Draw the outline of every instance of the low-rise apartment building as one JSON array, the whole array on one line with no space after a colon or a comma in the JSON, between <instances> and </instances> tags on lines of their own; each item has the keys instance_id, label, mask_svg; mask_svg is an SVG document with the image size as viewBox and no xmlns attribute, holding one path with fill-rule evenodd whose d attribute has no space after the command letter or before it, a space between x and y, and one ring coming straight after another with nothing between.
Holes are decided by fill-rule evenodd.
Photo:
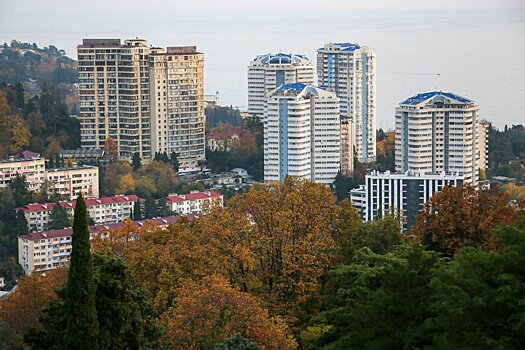
<instances>
[{"instance_id":1,"label":"low-rise apartment building","mask_svg":"<svg viewBox=\"0 0 525 350\"><path fill-rule=\"evenodd\" d=\"M222 207L224 202L224 197L221 193L214 191L207 191L203 192L199 192L187 194L176 194L166 197L169 210L180 215L197 214L206 214L212 206L215 205Z\"/></svg>"},{"instance_id":2,"label":"low-rise apartment building","mask_svg":"<svg viewBox=\"0 0 525 350\"><path fill-rule=\"evenodd\" d=\"M80 167L76 167L53 169L48 170L46 174L46 179L48 187L48 192L58 194L66 198L73 199L81 192L88 198L99 197L99 171L98 167L92 166L82 166Z\"/></svg>"},{"instance_id":3,"label":"low-rise apartment building","mask_svg":"<svg viewBox=\"0 0 525 350\"><path fill-rule=\"evenodd\" d=\"M119 195L114 197L94 198L88 198L85 200L89 217L93 220L95 224L110 224L122 222L132 217L135 202L143 200L135 195ZM29 231L42 231L46 230L50 222L50 217L55 203L47 203L43 204L29 204L19 209L23 210L28 224ZM76 201L61 201L59 203L67 212L70 217L72 217Z\"/></svg>"},{"instance_id":4,"label":"low-rise apartment building","mask_svg":"<svg viewBox=\"0 0 525 350\"><path fill-rule=\"evenodd\" d=\"M25 273L29 275L34 272L40 272L68 265L72 248L71 241L73 231L71 227L65 229L42 231L44 232L36 232L18 237L19 264L23 267ZM134 221L133 223L138 226L143 226L146 222L150 222L154 224L158 227L164 227L177 221L181 217L177 216L170 216L170 217L147 220ZM89 227L89 231L92 238L97 233L119 228L122 223L118 223L107 225L98 225Z\"/></svg>"},{"instance_id":5,"label":"low-rise apartment building","mask_svg":"<svg viewBox=\"0 0 525 350\"><path fill-rule=\"evenodd\" d=\"M24 177L30 191L39 191L45 180L45 159L38 156L27 158L17 158L11 157L5 160L0 160L0 188L8 186L12 179L16 178L17 174Z\"/></svg>"}]
</instances>

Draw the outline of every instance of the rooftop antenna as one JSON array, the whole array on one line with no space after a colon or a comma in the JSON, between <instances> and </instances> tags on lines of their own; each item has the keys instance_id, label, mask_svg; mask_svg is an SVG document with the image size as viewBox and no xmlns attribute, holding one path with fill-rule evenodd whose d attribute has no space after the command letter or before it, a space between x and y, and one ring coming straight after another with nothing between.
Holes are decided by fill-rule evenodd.
<instances>
[{"instance_id":1,"label":"rooftop antenna","mask_svg":"<svg viewBox=\"0 0 525 350\"><path fill-rule=\"evenodd\" d=\"M440 77L440 73L437 73L435 79L435 90L438 91L438 78Z\"/></svg>"}]
</instances>

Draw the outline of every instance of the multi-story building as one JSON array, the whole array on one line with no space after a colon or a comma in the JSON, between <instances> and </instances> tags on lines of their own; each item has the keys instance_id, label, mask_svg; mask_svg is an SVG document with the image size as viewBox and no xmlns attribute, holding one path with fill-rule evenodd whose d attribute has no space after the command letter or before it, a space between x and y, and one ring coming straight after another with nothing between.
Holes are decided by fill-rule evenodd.
<instances>
[{"instance_id":1,"label":"multi-story building","mask_svg":"<svg viewBox=\"0 0 525 350\"><path fill-rule=\"evenodd\" d=\"M205 136L204 93L204 54L197 52L195 45L185 47L168 47L166 50L152 47L149 59L150 95L151 109L152 154L165 152L169 155L173 152L177 153L181 169L198 167L198 162L205 159Z\"/></svg>"},{"instance_id":2,"label":"multi-story building","mask_svg":"<svg viewBox=\"0 0 525 350\"><path fill-rule=\"evenodd\" d=\"M263 117L265 106L267 100L268 94L276 88L284 84L301 83L313 85L315 77L315 69L312 63L306 56L298 54L292 54L279 53L275 54L258 55L255 59L251 61L248 70L248 113L253 116Z\"/></svg>"},{"instance_id":3,"label":"multi-story building","mask_svg":"<svg viewBox=\"0 0 525 350\"><path fill-rule=\"evenodd\" d=\"M347 123L347 118L352 123L347 127L351 127L352 133L342 133L343 154L342 171L347 174L353 172L353 163L349 163L353 156L354 150L348 145L353 144L355 148L355 154L359 161L364 162L374 161L376 156L376 63L376 53L374 49L350 43L329 43L317 50L317 66L318 84L320 88L335 92L340 99L341 123Z\"/></svg>"},{"instance_id":4,"label":"multi-story building","mask_svg":"<svg viewBox=\"0 0 525 350\"><path fill-rule=\"evenodd\" d=\"M46 172L46 180L49 192L63 196L65 198L74 199L79 193L83 193L87 197L99 197L99 168L94 166L82 166L78 167L51 169Z\"/></svg>"},{"instance_id":5,"label":"multi-story building","mask_svg":"<svg viewBox=\"0 0 525 350\"><path fill-rule=\"evenodd\" d=\"M121 222L132 217L135 202L142 200L137 195L118 195L120 196L97 198L88 198L85 200L89 217L93 220L95 224L111 224ZM50 222L50 217L55 203L50 203L40 204L37 203L33 204L29 204L19 209L23 210L28 224L29 231L42 231L46 230ZM64 208L70 217L72 218L74 214L74 208L77 201L60 201L59 205Z\"/></svg>"},{"instance_id":6,"label":"multi-story building","mask_svg":"<svg viewBox=\"0 0 525 350\"><path fill-rule=\"evenodd\" d=\"M0 160L0 187L7 187L13 178L14 179L17 175L24 176L29 190L32 191L39 191L45 180L45 159L38 156L39 157L23 158L16 158L12 157L5 160Z\"/></svg>"},{"instance_id":7,"label":"multi-story building","mask_svg":"<svg viewBox=\"0 0 525 350\"><path fill-rule=\"evenodd\" d=\"M145 159L151 158L151 122L150 122L148 57L150 49L146 40L139 39L127 40L122 44L120 39L84 39L82 44L77 46L78 60L80 112L81 148L103 148L107 138L111 136L117 145L119 157L129 159L137 152Z\"/></svg>"},{"instance_id":8,"label":"multi-story building","mask_svg":"<svg viewBox=\"0 0 525 350\"><path fill-rule=\"evenodd\" d=\"M224 198L221 193L214 191L207 191L203 192L199 192L187 194L178 194L170 195L166 198L169 210L180 215L197 214L206 214L214 205L222 207L224 203Z\"/></svg>"},{"instance_id":9,"label":"multi-story building","mask_svg":"<svg viewBox=\"0 0 525 350\"><path fill-rule=\"evenodd\" d=\"M403 173L407 171L422 173L430 173L451 172L463 174L465 183L476 184L479 176L478 161L478 156L480 152L480 141L477 135L479 120L479 107L474 101L449 92L433 91L411 97L400 103L395 115L396 121L396 171Z\"/></svg>"},{"instance_id":10,"label":"multi-story building","mask_svg":"<svg viewBox=\"0 0 525 350\"><path fill-rule=\"evenodd\" d=\"M375 171L365 176L365 184L356 189L350 191L350 198L352 203L356 208L362 217L364 221L368 221L383 217L388 214L398 215L401 221L403 230L409 230L411 226L415 224L417 217L426 203L434 193L441 191L445 186L457 186L463 183L463 176L457 173L424 174L408 172L406 173L390 173L389 171L381 173Z\"/></svg>"},{"instance_id":11,"label":"multi-story building","mask_svg":"<svg viewBox=\"0 0 525 350\"><path fill-rule=\"evenodd\" d=\"M34 272L41 272L63 266L68 266L72 247L71 241L73 232L72 228L64 228L64 229L36 232L18 237L18 249L19 263L23 268L25 273L29 275ZM170 224L174 223L181 217L177 216L170 216L170 217L147 220L134 221L133 223L138 226L143 226L147 222L152 223L157 227L165 227ZM118 229L123 223L117 223L106 225L97 225L89 227L91 237L100 232L107 232L114 229Z\"/></svg>"},{"instance_id":12,"label":"multi-story building","mask_svg":"<svg viewBox=\"0 0 525 350\"><path fill-rule=\"evenodd\" d=\"M286 176L296 176L317 182L329 184L333 182L340 167L340 129L339 100L334 93L313 86L300 83L281 85L270 93L265 110L264 119L264 181L283 181Z\"/></svg>"}]
</instances>

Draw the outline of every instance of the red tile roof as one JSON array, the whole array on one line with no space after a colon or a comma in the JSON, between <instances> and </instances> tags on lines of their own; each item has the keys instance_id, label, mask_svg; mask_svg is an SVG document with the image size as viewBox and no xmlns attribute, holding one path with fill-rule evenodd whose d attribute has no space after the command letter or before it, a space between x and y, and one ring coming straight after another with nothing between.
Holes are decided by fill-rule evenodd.
<instances>
[{"instance_id":1,"label":"red tile roof","mask_svg":"<svg viewBox=\"0 0 525 350\"><path fill-rule=\"evenodd\" d=\"M21 238L34 241L49 238L54 238L71 237L73 229L69 226L68 228L36 232L26 235L18 236ZM133 221L133 224L137 226L143 226L146 222L151 222L161 227L174 223L182 217L180 216L170 216L170 217ZM89 227L89 231L91 235L104 230L116 229L123 225L123 222L119 223L104 225L95 225ZM186 218L190 219L198 218L197 216L187 215Z\"/></svg>"},{"instance_id":2,"label":"red tile roof","mask_svg":"<svg viewBox=\"0 0 525 350\"><path fill-rule=\"evenodd\" d=\"M191 201L195 200L213 198L218 198L224 196L220 193L215 191L206 191L204 192L192 193L184 195L172 195L167 197L167 202L172 202L170 203L177 202Z\"/></svg>"},{"instance_id":3,"label":"red tile roof","mask_svg":"<svg viewBox=\"0 0 525 350\"><path fill-rule=\"evenodd\" d=\"M117 203L127 202L128 201L135 202L142 199L135 195L119 195L114 197L92 198L85 199L87 207ZM49 203L41 204L36 203L32 204L29 204L21 208L24 212L37 212L48 211L52 210L55 203ZM62 207L67 209L75 207L77 201L60 201L59 203Z\"/></svg>"}]
</instances>

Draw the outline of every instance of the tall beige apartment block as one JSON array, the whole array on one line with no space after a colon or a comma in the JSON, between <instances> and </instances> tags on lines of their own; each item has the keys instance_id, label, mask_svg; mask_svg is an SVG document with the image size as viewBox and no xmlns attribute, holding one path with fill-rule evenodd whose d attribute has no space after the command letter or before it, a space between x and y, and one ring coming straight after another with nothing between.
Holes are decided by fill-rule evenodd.
<instances>
[{"instance_id":1,"label":"tall beige apartment block","mask_svg":"<svg viewBox=\"0 0 525 350\"><path fill-rule=\"evenodd\" d=\"M120 39L84 39L82 44L77 46L79 82L81 144L82 148L103 148L107 137L113 138L117 145L120 158L129 159L137 152L145 159L151 158L151 125L149 111L149 84L148 63L149 49L147 41L142 39L126 40L123 45Z\"/></svg>"},{"instance_id":2,"label":"tall beige apartment block","mask_svg":"<svg viewBox=\"0 0 525 350\"><path fill-rule=\"evenodd\" d=\"M177 154L181 169L189 169L198 167L200 161L205 159L205 125L204 102L204 54L197 51L196 46L182 46L184 47L152 48L149 59L150 96L152 121L151 126L152 137L151 152L153 157L156 152L162 153L166 152L169 157L173 152Z\"/></svg>"}]
</instances>

